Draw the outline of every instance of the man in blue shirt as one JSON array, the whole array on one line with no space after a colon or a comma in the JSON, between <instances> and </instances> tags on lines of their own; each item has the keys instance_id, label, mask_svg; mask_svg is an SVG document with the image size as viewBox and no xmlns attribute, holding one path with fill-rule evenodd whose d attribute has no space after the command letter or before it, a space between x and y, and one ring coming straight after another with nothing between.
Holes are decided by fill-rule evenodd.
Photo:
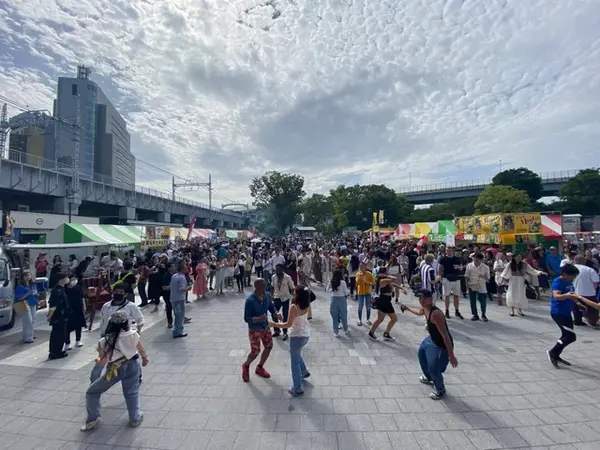
<instances>
[{"instance_id":1,"label":"man in blue shirt","mask_svg":"<svg viewBox=\"0 0 600 450\"><path fill-rule=\"evenodd\" d=\"M550 247L549 252L546 252L545 258L545 262L548 270L548 274L551 279L561 276L560 264L563 259L563 255L559 253L556 247Z\"/></svg>"},{"instance_id":2,"label":"man in blue shirt","mask_svg":"<svg viewBox=\"0 0 600 450\"><path fill-rule=\"evenodd\" d=\"M248 330L250 345L250 353L242 366L242 378L244 382L249 382L249 375L250 365L258 356L260 352L260 346L262 341L263 349L259 363L255 371L256 375L265 378L270 378L270 374L263 367L270 354L273 344L273 340L270 328L268 326L268 319L267 312L269 312L279 320L282 320L281 315L277 313L270 297L266 294L265 283L264 279L259 278L254 281L254 292L245 300L244 319L248 326Z\"/></svg>"},{"instance_id":3,"label":"man in blue shirt","mask_svg":"<svg viewBox=\"0 0 600 450\"><path fill-rule=\"evenodd\" d=\"M553 280L552 284L551 305L551 317L561 330L561 336L554 347L546 353L551 363L557 368L559 363L569 366L572 365L560 357L563 350L570 344L576 341L576 336L574 332L573 325L572 313L574 306L580 307L574 303L581 298L574 291L573 281L580 272L573 264L565 264L560 270L561 275Z\"/></svg>"}]
</instances>

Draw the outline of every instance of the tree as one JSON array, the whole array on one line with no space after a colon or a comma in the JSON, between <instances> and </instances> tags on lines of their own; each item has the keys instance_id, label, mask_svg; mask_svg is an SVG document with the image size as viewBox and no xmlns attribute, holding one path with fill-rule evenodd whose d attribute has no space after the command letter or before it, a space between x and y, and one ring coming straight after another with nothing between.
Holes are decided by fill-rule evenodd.
<instances>
[{"instance_id":1,"label":"tree","mask_svg":"<svg viewBox=\"0 0 600 450\"><path fill-rule=\"evenodd\" d=\"M360 230L366 230L372 226L373 212L384 210L385 224L395 226L403 220L407 220L412 212L413 208L402 195L383 185L359 185L349 186L341 185L330 191L330 199L333 209L333 216L336 227L339 231L347 226L356 227Z\"/></svg>"},{"instance_id":2,"label":"tree","mask_svg":"<svg viewBox=\"0 0 600 450\"><path fill-rule=\"evenodd\" d=\"M303 224L316 227L318 229L322 228L333 219L333 206L328 196L320 194L313 194L313 195L303 200L300 206L300 213L303 214Z\"/></svg>"},{"instance_id":3,"label":"tree","mask_svg":"<svg viewBox=\"0 0 600 450\"><path fill-rule=\"evenodd\" d=\"M582 170L574 177L567 181L559 192L561 200L565 206L565 212L570 213L576 213L584 215L593 215L600 214L600 169L596 168L592 168Z\"/></svg>"},{"instance_id":4,"label":"tree","mask_svg":"<svg viewBox=\"0 0 600 450\"><path fill-rule=\"evenodd\" d=\"M521 168L505 170L497 174L492 180L492 184L496 186L510 186L518 190L522 190L526 192L532 201L536 201L543 196L542 180L540 176L527 168L521 167Z\"/></svg>"},{"instance_id":5,"label":"tree","mask_svg":"<svg viewBox=\"0 0 600 450\"><path fill-rule=\"evenodd\" d=\"M477 197L466 197L464 198L458 199L432 205L426 208L415 209L410 220L412 222L431 222L439 220L450 220L456 217L473 215L474 211L474 207Z\"/></svg>"},{"instance_id":6,"label":"tree","mask_svg":"<svg viewBox=\"0 0 600 450\"><path fill-rule=\"evenodd\" d=\"M475 212L478 214L501 213L513 213L530 211L531 207L531 201L526 191L516 189L510 186L494 185L490 185L484 189L477 199L475 206Z\"/></svg>"},{"instance_id":7,"label":"tree","mask_svg":"<svg viewBox=\"0 0 600 450\"><path fill-rule=\"evenodd\" d=\"M294 224L298 211L298 207L300 202L305 195L304 186L304 179L301 175L295 174L286 174L275 171L268 171L264 175L254 178L249 186L251 196L254 198L253 205L264 208L270 208L274 227L279 233L284 233L286 229Z\"/></svg>"}]
</instances>

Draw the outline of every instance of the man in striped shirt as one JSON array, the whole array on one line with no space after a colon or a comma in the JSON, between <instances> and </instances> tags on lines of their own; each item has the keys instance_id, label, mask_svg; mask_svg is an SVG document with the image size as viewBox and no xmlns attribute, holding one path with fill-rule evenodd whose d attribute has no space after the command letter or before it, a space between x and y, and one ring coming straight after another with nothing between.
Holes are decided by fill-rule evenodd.
<instances>
[{"instance_id":1,"label":"man in striped shirt","mask_svg":"<svg viewBox=\"0 0 600 450\"><path fill-rule=\"evenodd\" d=\"M435 286L437 281L434 268L433 269L434 256L431 254L427 254L420 268L420 275L422 283L421 289L427 290L435 293Z\"/></svg>"}]
</instances>

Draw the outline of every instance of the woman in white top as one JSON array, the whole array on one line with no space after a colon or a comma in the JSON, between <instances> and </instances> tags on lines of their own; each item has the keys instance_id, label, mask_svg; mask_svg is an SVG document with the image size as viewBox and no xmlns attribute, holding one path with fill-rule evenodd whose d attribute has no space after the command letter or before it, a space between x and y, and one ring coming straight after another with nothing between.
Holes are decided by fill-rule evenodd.
<instances>
[{"instance_id":1,"label":"woman in white top","mask_svg":"<svg viewBox=\"0 0 600 450\"><path fill-rule=\"evenodd\" d=\"M506 302L510 310L509 316L515 316L515 307L520 316L524 316L523 309L527 309L528 305L528 300L526 295L525 280L526 275L536 276L545 275L546 272L538 271L522 260L522 256L517 253L506 266L504 271L501 276L504 280L508 281L508 287L506 295ZM506 256L512 256L510 253Z\"/></svg>"},{"instance_id":2,"label":"woman in white top","mask_svg":"<svg viewBox=\"0 0 600 450\"><path fill-rule=\"evenodd\" d=\"M290 308L288 320L284 323L279 323L269 322L269 327L289 328L289 333L292 381L292 386L289 390L290 395L296 396L304 394L303 384L303 380L311 376L305 364L302 354L302 350L307 344L309 339L310 333L308 318L308 313L311 301L317 297L309 289L303 286L296 287L293 303Z\"/></svg>"},{"instance_id":3,"label":"woman in white top","mask_svg":"<svg viewBox=\"0 0 600 450\"><path fill-rule=\"evenodd\" d=\"M339 337L339 325L341 324L343 329L347 336L349 335L348 329L347 310L347 298L350 293L346 284L343 278L343 273L341 269L336 269L333 273L331 281L327 288L331 295L330 312L332 320L333 330L334 337Z\"/></svg>"},{"instance_id":4,"label":"woman in white top","mask_svg":"<svg viewBox=\"0 0 600 450\"><path fill-rule=\"evenodd\" d=\"M507 263L504 253L498 251L493 267L493 273L497 288L497 303L499 306L503 306L503 296L506 291L506 285L502 275L506 267Z\"/></svg>"},{"instance_id":5,"label":"woman in white top","mask_svg":"<svg viewBox=\"0 0 600 450\"><path fill-rule=\"evenodd\" d=\"M138 333L129 329L129 316L125 311L119 310L111 315L105 334L98 342L98 357L96 361L96 365L92 371L91 384L87 390L86 395L87 419L81 430L89 431L95 428L100 422L100 399L102 394L120 381L122 385L123 392L129 414L130 426L136 427L141 424L143 417L139 407L139 389L141 374L141 369L139 360L141 355L142 366L148 365L148 357Z\"/></svg>"}]
</instances>

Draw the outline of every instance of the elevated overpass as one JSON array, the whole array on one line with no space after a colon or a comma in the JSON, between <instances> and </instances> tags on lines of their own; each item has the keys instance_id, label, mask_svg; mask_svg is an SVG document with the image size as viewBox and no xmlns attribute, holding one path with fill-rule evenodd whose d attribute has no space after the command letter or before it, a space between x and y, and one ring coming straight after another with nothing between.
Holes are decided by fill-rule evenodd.
<instances>
[{"instance_id":1,"label":"elevated overpass","mask_svg":"<svg viewBox=\"0 0 600 450\"><path fill-rule=\"evenodd\" d=\"M452 182L420 186L416 186L406 189L402 189L398 192L403 194L409 203L416 204L431 204L468 197L476 197L488 186L492 184L492 179L486 180L477 180ZM575 176L580 171L574 170L564 171L541 173L539 174L542 179L542 185L545 196L555 196L566 182Z\"/></svg>"}]
</instances>

